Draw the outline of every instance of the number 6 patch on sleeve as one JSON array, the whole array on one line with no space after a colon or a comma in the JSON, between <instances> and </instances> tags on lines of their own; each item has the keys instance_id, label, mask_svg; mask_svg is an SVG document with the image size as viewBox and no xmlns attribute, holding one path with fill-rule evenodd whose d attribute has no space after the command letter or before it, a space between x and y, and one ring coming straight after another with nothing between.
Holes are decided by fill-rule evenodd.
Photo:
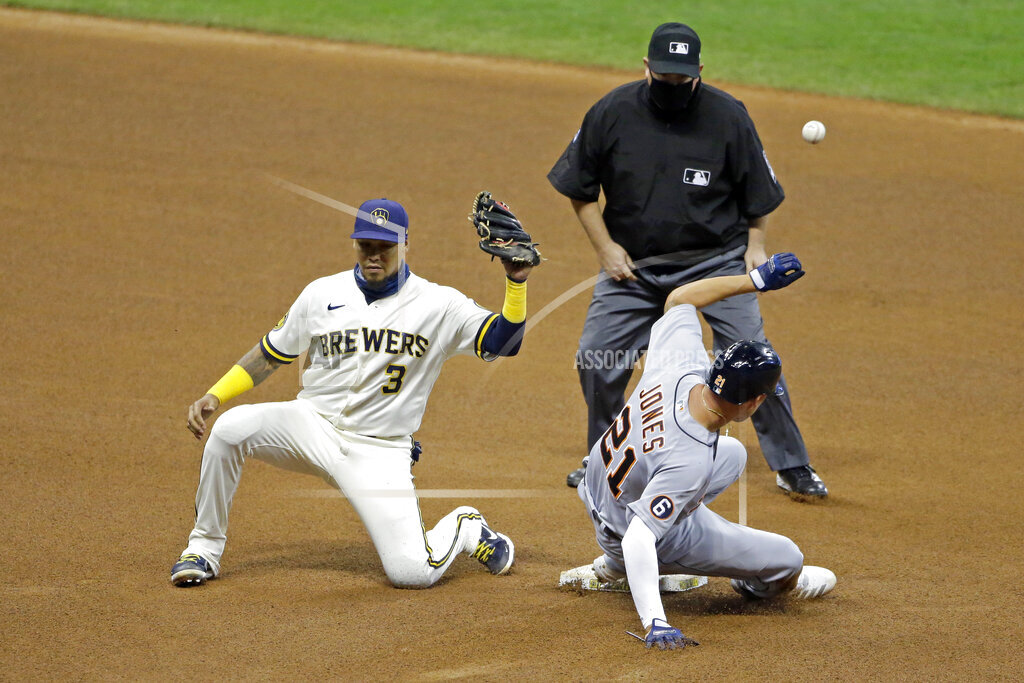
<instances>
[{"instance_id":1,"label":"number 6 patch on sleeve","mask_svg":"<svg viewBox=\"0 0 1024 683\"><path fill-rule=\"evenodd\" d=\"M657 519L663 521L671 518L675 510L675 506L671 498L665 495L659 495L651 500L649 508L652 516Z\"/></svg>"}]
</instances>

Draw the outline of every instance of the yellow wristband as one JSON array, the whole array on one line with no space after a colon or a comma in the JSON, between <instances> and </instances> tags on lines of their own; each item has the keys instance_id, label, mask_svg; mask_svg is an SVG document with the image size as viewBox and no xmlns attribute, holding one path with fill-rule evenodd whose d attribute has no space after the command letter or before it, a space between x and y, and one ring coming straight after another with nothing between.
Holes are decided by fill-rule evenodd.
<instances>
[{"instance_id":1,"label":"yellow wristband","mask_svg":"<svg viewBox=\"0 0 1024 683\"><path fill-rule=\"evenodd\" d=\"M217 397L222 404L254 387L253 379L244 368L236 364L212 387L206 392Z\"/></svg>"},{"instance_id":2,"label":"yellow wristband","mask_svg":"<svg viewBox=\"0 0 1024 683\"><path fill-rule=\"evenodd\" d=\"M527 282L515 282L510 278L506 277L506 287L504 303L502 311L502 316L508 321L512 323L523 323L526 319Z\"/></svg>"}]
</instances>

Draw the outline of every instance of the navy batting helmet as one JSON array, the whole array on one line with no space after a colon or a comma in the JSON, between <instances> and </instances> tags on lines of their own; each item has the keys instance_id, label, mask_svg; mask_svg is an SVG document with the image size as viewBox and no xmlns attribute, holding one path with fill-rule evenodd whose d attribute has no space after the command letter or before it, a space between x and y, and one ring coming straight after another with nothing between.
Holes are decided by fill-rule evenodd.
<instances>
[{"instance_id":1,"label":"navy batting helmet","mask_svg":"<svg viewBox=\"0 0 1024 683\"><path fill-rule=\"evenodd\" d=\"M738 341L717 355L709 373L707 383L713 392L728 402L738 405L762 394L780 394L784 391L778 384L781 373L781 361L770 345L764 342L752 341Z\"/></svg>"}]
</instances>

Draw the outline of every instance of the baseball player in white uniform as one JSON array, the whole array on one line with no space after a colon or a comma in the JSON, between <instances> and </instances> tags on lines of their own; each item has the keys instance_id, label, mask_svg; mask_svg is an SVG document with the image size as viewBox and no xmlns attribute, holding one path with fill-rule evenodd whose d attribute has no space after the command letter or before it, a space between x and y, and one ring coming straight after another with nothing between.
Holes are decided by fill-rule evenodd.
<instances>
[{"instance_id":1,"label":"baseball player in white uniform","mask_svg":"<svg viewBox=\"0 0 1024 683\"><path fill-rule=\"evenodd\" d=\"M787 594L805 599L822 595L833 589L837 577L828 569L803 565L803 555L795 543L784 536L731 523L707 508L709 503L740 476L747 458L742 442L718 433L729 422L747 420L778 385L782 362L765 342L739 341L718 355L712 367L703 343L697 309L736 294L783 288L805 274L799 261L791 254L775 254L763 265L745 275L710 278L678 287L668 296L665 314L654 324L643 375L624 408L587 457L585 477L577 489L594 524L598 544L604 553L593 562L596 575L606 582L626 577L645 631L645 645L674 648L697 643L667 623L659 591L659 573L730 577L735 591L755 600Z\"/></svg>"},{"instance_id":2,"label":"baseball player in white uniform","mask_svg":"<svg viewBox=\"0 0 1024 683\"><path fill-rule=\"evenodd\" d=\"M409 221L403 206L387 199L373 199L361 205L352 236L357 263L354 269L317 279L303 290L284 317L216 384L188 409L188 428L201 440L209 419L220 406L306 353L299 394L293 401L238 406L227 411L213 426L205 447L195 505L197 517L186 548L170 573L176 586L194 586L220 575L231 503L246 459L255 458L282 468L317 475L339 489L348 498L367 529L390 582L397 587L427 588L436 582L461 552L475 557L494 574L506 574L514 562L514 545L506 535L493 532L477 509L458 506L427 532L423 525L410 471L420 451L412 436L420 425L429 394L445 360L457 354L473 354L486 360L517 353L524 328L526 309L526 279L532 266L503 261L507 276L505 304L500 315L488 311L456 290L429 282L410 272L404 258Z\"/></svg>"}]
</instances>

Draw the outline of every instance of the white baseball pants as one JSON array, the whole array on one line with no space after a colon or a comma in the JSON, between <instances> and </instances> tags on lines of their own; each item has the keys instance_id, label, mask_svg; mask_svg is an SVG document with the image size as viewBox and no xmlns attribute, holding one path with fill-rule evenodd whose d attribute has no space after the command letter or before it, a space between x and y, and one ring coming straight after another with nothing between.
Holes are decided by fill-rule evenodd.
<instances>
[{"instance_id":1,"label":"white baseball pants","mask_svg":"<svg viewBox=\"0 0 1024 683\"><path fill-rule=\"evenodd\" d=\"M220 574L230 508L246 458L252 457L288 470L317 475L340 490L348 498L364 524L381 559L389 581L397 587L414 588L429 587L437 581L460 552L473 553L481 535L482 515L474 508L462 506L447 514L430 532L424 529L411 475L410 438L381 439L338 430L302 400L239 406L226 411L212 427L204 452L196 501L196 523L185 552L203 556L210 564L215 575Z\"/></svg>"}]
</instances>

